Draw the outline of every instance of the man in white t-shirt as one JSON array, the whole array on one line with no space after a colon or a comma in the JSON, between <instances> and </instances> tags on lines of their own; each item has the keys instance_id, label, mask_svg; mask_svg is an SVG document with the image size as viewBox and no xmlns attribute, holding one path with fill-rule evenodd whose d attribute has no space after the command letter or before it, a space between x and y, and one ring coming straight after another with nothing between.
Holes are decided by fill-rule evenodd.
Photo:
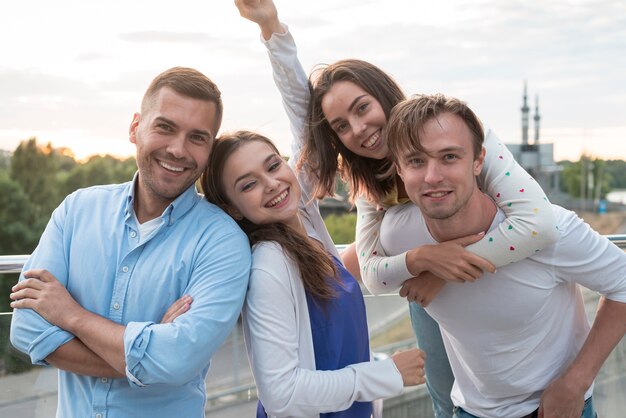
<instances>
[{"instance_id":1,"label":"man in white t-shirt","mask_svg":"<svg viewBox=\"0 0 626 418\"><path fill-rule=\"evenodd\" d=\"M591 396L595 377L607 357L626 332L626 254L594 231L572 212L554 205L559 237L557 242L526 259L500 268L493 274L487 273L475 283L449 283L424 286L436 290L436 295L426 310L440 325L455 379L452 394L456 417L507 418L532 417L595 417ZM479 190L475 177L480 173L484 157L482 125L473 112L461 101L441 95L414 97L396 106L389 118L387 135L391 152L412 203L401 205L388 210L381 227L381 243L388 255L398 254L418 245L432 244L487 231L498 226L504 216L489 197ZM578 283L603 294L592 328L588 324ZM406 282L401 294L419 300L419 282L419 278ZM508 193L524 193L520 190L501 190L502 199Z\"/></svg>"}]
</instances>

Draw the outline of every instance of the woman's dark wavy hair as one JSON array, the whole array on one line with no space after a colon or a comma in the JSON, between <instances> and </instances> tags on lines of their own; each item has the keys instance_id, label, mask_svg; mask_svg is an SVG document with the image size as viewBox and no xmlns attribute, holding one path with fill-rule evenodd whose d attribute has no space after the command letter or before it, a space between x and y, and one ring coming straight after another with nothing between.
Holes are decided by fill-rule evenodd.
<instances>
[{"instance_id":1,"label":"woman's dark wavy hair","mask_svg":"<svg viewBox=\"0 0 626 418\"><path fill-rule=\"evenodd\" d=\"M319 198L334 195L336 175L338 171L345 182L350 184L350 200L354 201L359 195L364 195L369 201L380 202L394 186L395 171L391 161L387 158L379 160L361 157L346 148L333 130L324 115L321 104L324 97L337 81L350 81L361 87L379 102L387 119L396 104L405 99L405 95L395 81L381 69L367 62L348 58L329 65L321 66L312 73L310 79L311 98L309 104L305 132L305 144L297 166L309 169L311 178L316 179L313 194Z\"/></svg>"},{"instance_id":2,"label":"woman's dark wavy hair","mask_svg":"<svg viewBox=\"0 0 626 418\"><path fill-rule=\"evenodd\" d=\"M264 241L273 241L279 244L283 250L298 266L305 289L319 301L324 302L334 298L336 294L329 280L337 279L337 270L333 260L325 250L310 239L298 233L283 223L276 223L257 225L245 218L240 219L234 218L241 228L247 235L251 245ZM259 134L248 131L238 131L236 132L223 134L215 140L210 156L208 165L200 178L201 186L207 200L223 209L229 214L232 206L227 197L222 180L225 165L229 157L238 149L245 144L258 141L269 145L276 154L281 155L271 140Z\"/></svg>"}]
</instances>

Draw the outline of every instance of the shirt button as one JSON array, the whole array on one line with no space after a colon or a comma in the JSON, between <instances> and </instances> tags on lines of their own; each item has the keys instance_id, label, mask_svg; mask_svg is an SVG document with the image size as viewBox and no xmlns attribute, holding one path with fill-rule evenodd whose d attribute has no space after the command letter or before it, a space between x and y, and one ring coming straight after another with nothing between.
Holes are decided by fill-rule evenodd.
<instances>
[{"instance_id":1,"label":"shirt button","mask_svg":"<svg viewBox=\"0 0 626 418\"><path fill-rule=\"evenodd\" d=\"M123 266L122 269L123 272L125 273L129 271L129 270L128 266Z\"/></svg>"},{"instance_id":2,"label":"shirt button","mask_svg":"<svg viewBox=\"0 0 626 418\"><path fill-rule=\"evenodd\" d=\"M95 416L95 418L102 418L102 414L101 413L97 413Z\"/></svg>"},{"instance_id":3,"label":"shirt button","mask_svg":"<svg viewBox=\"0 0 626 418\"><path fill-rule=\"evenodd\" d=\"M107 383L108 381L109 380L105 377L103 377L102 379L101 377L101 382L103 383Z\"/></svg>"},{"instance_id":4,"label":"shirt button","mask_svg":"<svg viewBox=\"0 0 626 418\"><path fill-rule=\"evenodd\" d=\"M119 310L120 308L120 304L118 303L114 303L113 307L115 310Z\"/></svg>"},{"instance_id":5,"label":"shirt button","mask_svg":"<svg viewBox=\"0 0 626 418\"><path fill-rule=\"evenodd\" d=\"M137 234L135 231L131 231L130 233L130 237L133 238L134 238L138 235Z\"/></svg>"}]
</instances>

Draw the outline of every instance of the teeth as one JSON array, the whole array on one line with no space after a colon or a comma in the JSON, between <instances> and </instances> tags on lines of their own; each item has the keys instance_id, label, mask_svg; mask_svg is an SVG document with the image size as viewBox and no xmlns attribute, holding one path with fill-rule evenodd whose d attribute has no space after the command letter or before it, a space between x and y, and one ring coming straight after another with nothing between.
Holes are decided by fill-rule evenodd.
<instances>
[{"instance_id":1,"label":"teeth","mask_svg":"<svg viewBox=\"0 0 626 418\"><path fill-rule=\"evenodd\" d=\"M377 132L368 139L363 145L364 147L369 148L373 146L378 140L380 136L380 132Z\"/></svg>"},{"instance_id":2,"label":"teeth","mask_svg":"<svg viewBox=\"0 0 626 418\"><path fill-rule=\"evenodd\" d=\"M164 168L168 170L176 172L180 172L184 171L184 168L182 167L176 167L168 164L162 161L159 161L159 164Z\"/></svg>"},{"instance_id":3,"label":"teeth","mask_svg":"<svg viewBox=\"0 0 626 418\"><path fill-rule=\"evenodd\" d=\"M286 190L277 197L270 201L267 205L268 207L272 207L275 206L281 202L286 198L288 194L288 190Z\"/></svg>"},{"instance_id":4,"label":"teeth","mask_svg":"<svg viewBox=\"0 0 626 418\"><path fill-rule=\"evenodd\" d=\"M445 196L448 193L446 192L437 192L433 193L430 193L429 196L435 198L437 198Z\"/></svg>"}]
</instances>

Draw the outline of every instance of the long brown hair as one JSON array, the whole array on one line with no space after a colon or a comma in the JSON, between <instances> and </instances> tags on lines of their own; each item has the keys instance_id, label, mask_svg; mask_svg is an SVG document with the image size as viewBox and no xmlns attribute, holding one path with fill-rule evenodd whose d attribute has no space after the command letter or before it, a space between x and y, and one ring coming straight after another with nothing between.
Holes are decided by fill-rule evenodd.
<instances>
[{"instance_id":1,"label":"long brown hair","mask_svg":"<svg viewBox=\"0 0 626 418\"><path fill-rule=\"evenodd\" d=\"M379 160L358 156L344 146L326 119L321 104L324 97L337 81L349 81L361 87L380 103L387 119L395 105L405 99L405 95L395 81L386 73L374 65L364 61L354 59L340 60L333 64L320 67L310 76L311 94L306 124L305 142L298 166L307 167L315 180L314 195L319 198L334 195L336 172L340 172L342 179L350 184L350 200L354 201L359 195L364 195L369 201L380 202L394 187L395 172L391 161L386 158Z\"/></svg>"},{"instance_id":2,"label":"long brown hair","mask_svg":"<svg viewBox=\"0 0 626 418\"><path fill-rule=\"evenodd\" d=\"M291 260L297 264L305 289L317 299L323 302L332 299L336 295L329 280L337 280L337 270L332 258L326 251L309 238L300 234L283 223L255 224L245 217L241 219L234 218L247 235L251 245L264 241L273 241L279 244ZM228 212L232 206L226 195L222 181L225 165L229 157L244 144L256 141L262 142L270 146L273 151L280 155L275 145L267 138L259 134L248 131L238 131L233 133L223 134L215 140L208 165L201 177L201 186L207 200Z\"/></svg>"}]
</instances>

